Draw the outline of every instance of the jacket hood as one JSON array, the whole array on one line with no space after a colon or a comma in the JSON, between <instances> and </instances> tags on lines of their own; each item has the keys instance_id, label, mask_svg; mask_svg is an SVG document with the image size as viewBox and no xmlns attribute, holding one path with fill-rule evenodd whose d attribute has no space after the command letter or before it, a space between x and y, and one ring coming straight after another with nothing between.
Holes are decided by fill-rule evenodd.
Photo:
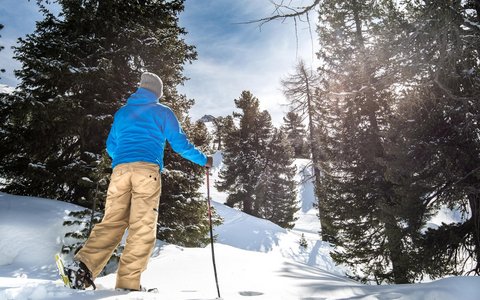
<instances>
[{"instance_id":1,"label":"jacket hood","mask_svg":"<svg viewBox=\"0 0 480 300\"><path fill-rule=\"evenodd\" d=\"M143 88L138 88L136 92L131 95L127 100L127 104L145 104L158 103L159 99L157 95L153 92L147 89Z\"/></svg>"}]
</instances>

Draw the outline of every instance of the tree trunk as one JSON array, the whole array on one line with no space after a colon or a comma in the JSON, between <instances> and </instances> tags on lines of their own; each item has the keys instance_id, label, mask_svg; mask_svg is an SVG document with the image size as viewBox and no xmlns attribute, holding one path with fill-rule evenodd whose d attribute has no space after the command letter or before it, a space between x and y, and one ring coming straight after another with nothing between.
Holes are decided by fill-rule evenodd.
<instances>
[{"instance_id":1,"label":"tree trunk","mask_svg":"<svg viewBox=\"0 0 480 300\"><path fill-rule=\"evenodd\" d=\"M310 151L312 156L312 160L314 180L315 187L320 188L322 184L321 176L322 176L319 166L320 166L319 156L317 152L319 149L315 142L315 126L313 121L313 117L315 113L313 98L312 89L308 74L306 69L302 64L301 72L306 84L307 98L308 122L308 127L310 143ZM317 194L318 206L318 213L320 221L321 229L321 237L323 241L332 241L333 239L332 233L326 220L325 216L323 216L322 208L321 204L323 200Z\"/></svg>"},{"instance_id":2,"label":"tree trunk","mask_svg":"<svg viewBox=\"0 0 480 300\"><path fill-rule=\"evenodd\" d=\"M473 225L473 237L474 241L475 249L474 248L475 254L476 265L474 271L476 275L480 275L480 196L477 192L477 194L470 194L468 197L472 215L471 218Z\"/></svg>"},{"instance_id":3,"label":"tree trunk","mask_svg":"<svg viewBox=\"0 0 480 300\"><path fill-rule=\"evenodd\" d=\"M403 284L410 283L408 277L408 266L403 263L407 258L405 256L402 245L402 233L400 229L395 224L395 218L391 215L386 217L385 227L386 229L386 234L388 238L387 248L390 253L390 258L392 265L392 271L393 279L395 284Z\"/></svg>"}]
</instances>

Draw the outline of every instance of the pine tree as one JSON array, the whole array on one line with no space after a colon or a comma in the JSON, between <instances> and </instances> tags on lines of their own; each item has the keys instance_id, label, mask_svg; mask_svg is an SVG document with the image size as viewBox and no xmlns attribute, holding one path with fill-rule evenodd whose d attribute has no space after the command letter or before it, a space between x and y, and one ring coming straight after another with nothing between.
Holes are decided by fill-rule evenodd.
<instances>
[{"instance_id":1,"label":"pine tree","mask_svg":"<svg viewBox=\"0 0 480 300\"><path fill-rule=\"evenodd\" d=\"M308 246L308 243L305 237L304 233L303 232L299 241L299 245L302 250L306 250Z\"/></svg>"},{"instance_id":2,"label":"pine tree","mask_svg":"<svg viewBox=\"0 0 480 300\"><path fill-rule=\"evenodd\" d=\"M403 78L412 88L406 92L405 99L399 109L399 123L404 122L397 136L405 161L416 162L410 169L413 176L411 186L421 186L425 190L419 198L424 208L430 210L445 207L462 211L466 217L464 221L454 224L444 224L438 228L426 231L419 242L419 263L425 272L433 278L449 275L472 274L480 274L480 183L478 124L480 117L480 105L478 99L480 87L478 42L480 38L479 24L480 8L478 1L426 1L422 3L411 4L408 8L408 16L412 21L409 28L411 36L400 44L404 57L409 57L410 64L398 64ZM417 74L412 79L411 73Z\"/></svg>"},{"instance_id":3,"label":"pine tree","mask_svg":"<svg viewBox=\"0 0 480 300\"><path fill-rule=\"evenodd\" d=\"M176 86L184 81L183 64L196 58L194 47L186 44L182 36L187 32L178 25L178 15L183 9L183 1L163 1L145 0L141 1L87 0L80 1L58 0L61 17L54 16L40 0L38 3L44 19L38 22L35 32L19 40L19 45L15 50L16 58L24 65L15 74L21 81L15 94L9 98L8 109L9 116L8 129L2 139L5 143L0 146L2 157L1 175L7 179L8 183L4 190L11 193L59 199L92 208L92 185L88 184L105 175L98 165L105 147L105 141L113 119L113 115L137 86L141 73L148 70L159 75L164 82L164 96L161 101L172 108L181 121L187 120L186 114L194 102L177 93ZM205 208L198 205L187 206L185 202L201 200L200 195L193 193L203 175L203 170L182 162L169 151L165 155L165 173L163 183L159 218L170 222L182 220L183 209L188 209L190 215L195 213L199 216L203 214ZM194 236L203 242L205 231L185 224L191 234L187 243L195 244ZM178 209L167 210L166 205L174 203L185 201ZM171 227L180 230L183 225L162 223L164 227ZM208 219L203 218L198 226L204 228ZM198 221L200 217L195 217L190 222Z\"/></svg>"},{"instance_id":4,"label":"pine tree","mask_svg":"<svg viewBox=\"0 0 480 300\"><path fill-rule=\"evenodd\" d=\"M305 125L302 122L302 120L298 114L292 111L291 111L283 118L284 124L281 128L286 132L288 140L294 149L294 154L295 158L309 158L309 150L305 141L306 137Z\"/></svg>"},{"instance_id":5,"label":"pine tree","mask_svg":"<svg viewBox=\"0 0 480 300\"><path fill-rule=\"evenodd\" d=\"M298 210L294 180L295 170L292 166L293 160L293 152L283 132L275 132L268 111L259 111L259 101L250 92L244 91L235 102L236 106L241 109L242 113L235 113L235 117L239 119L239 128L234 125L233 118L226 118L225 127L227 132L223 154L224 169L220 171L220 180L216 183L218 190L230 192L225 204L236 207L251 215L267 219L284 227L292 227L295 220L294 213Z\"/></svg>"},{"instance_id":6,"label":"pine tree","mask_svg":"<svg viewBox=\"0 0 480 300\"><path fill-rule=\"evenodd\" d=\"M214 146L216 143L216 150L222 150L223 145L225 138L226 133L225 122L227 122L226 118L221 116L216 118L213 120L214 130L214 134L213 132L214 138L213 142Z\"/></svg>"},{"instance_id":7,"label":"pine tree","mask_svg":"<svg viewBox=\"0 0 480 300\"><path fill-rule=\"evenodd\" d=\"M37 23L36 32L20 40L14 53L23 66L15 75L21 80L18 94L24 113L23 131L18 143L21 148L17 153L18 159L9 160L7 177L15 180L6 189L10 192L56 198L84 205L82 199L89 191L77 184L80 178L89 177L92 162L98 160L104 147L113 114L134 89L142 70L154 71L163 78L165 85L165 100L168 104L175 103L175 110L184 111L192 104L177 95L174 87L182 81L182 64L194 58L195 54L190 46L185 45L179 36L185 32L177 24L177 14L184 8L179 0L165 4L152 1L137 3L110 1L58 1L63 13L61 18L56 17L40 4L45 19Z\"/></svg>"},{"instance_id":8,"label":"pine tree","mask_svg":"<svg viewBox=\"0 0 480 300\"><path fill-rule=\"evenodd\" d=\"M92 203L92 206L83 210L69 212L67 220L62 225L72 227L72 231L66 233L64 243L62 247L62 252L66 254L71 253L76 253L83 245L83 244L89 236L94 225L100 222L103 217L103 213L105 206L106 195L109 179L109 171L111 168L111 161L105 150L102 154L100 161L96 162L95 171L93 172L94 180L93 181L86 177L81 179L79 183L89 188L90 192L87 196ZM113 256L113 261L117 263L121 250L119 249L115 249Z\"/></svg>"},{"instance_id":9,"label":"pine tree","mask_svg":"<svg viewBox=\"0 0 480 300\"><path fill-rule=\"evenodd\" d=\"M231 128L225 141L225 147L223 153L223 161L226 168L221 171L219 176L221 180L215 184L220 191L230 191L229 195L227 199L226 204L232 207L237 206L243 211L254 216L259 216L259 207L255 201L255 188L262 169L259 167L263 162L262 150L265 149L271 134L272 126L270 117L267 111L260 112L258 99L247 91L243 91L240 97L235 100L236 107L241 109L242 113L235 113L234 117L239 119L239 128L235 127Z\"/></svg>"},{"instance_id":10,"label":"pine tree","mask_svg":"<svg viewBox=\"0 0 480 300\"><path fill-rule=\"evenodd\" d=\"M296 219L295 214L299 208L298 202L296 198L297 194L296 189L296 182L294 178L296 172L296 168L293 164L293 150L287 138L285 133L280 130L275 130L271 140L265 150L265 157L263 169L256 190L256 200L261 204L260 214L262 217L284 228L292 228L295 224Z\"/></svg>"},{"instance_id":11,"label":"pine tree","mask_svg":"<svg viewBox=\"0 0 480 300\"><path fill-rule=\"evenodd\" d=\"M282 81L285 95L290 102L289 104L293 113L297 113L302 121L306 119L307 121L308 127L309 149L312 156L312 162L314 167L316 180L320 182L320 175L319 160L314 149L316 148L314 134L316 125L314 122L314 117L318 110L315 94L319 80L317 75L306 67L304 62L300 60L296 67L296 72Z\"/></svg>"},{"instance_id":12,"label":"pine tree","mask_svg":"<svg viewBox=\"0 0 480 300\"><path fill-rule=\"evenodd\" d=\"M188 247L194 247L205 246L209 241L208 235L209 229L207 217L207 211L206 198L199 190L203 182L205 169L204 168L182 158L168 147L167 152L170 158L165 166L165 170L162 174L162 193L160 201L158 232L157 237L164 241ZM189 139L197 145L202 145L201 150L207 153L209 142L208 133L205 124L200 122L192 125L188 119L184 121L184 128L186 132L190 132ZM222 221L215 213L213 216L213 225L219 225Z\"/></svg>"},{"instance_id":13,"label":"pine tree","mask_svg":"<svg viewBox=\"0 0 480 300\"><path fill-rule=\"evenodd\" d=\"M341 249L334 254L334 260L351 266L353 270L361 270L362 275L354 272L355 278L366 281L405 283L413 281L416 275L416 263L411 257L412 242L425 216L421 210L414 211L418 206L402 199L402 194L388 174L392 158L387 151L388 141L386 137L391 126L395 104L391 86L391 60L394 48L384 41L396 40L392 17L398 13L391 1L356 1L324 1L320 8L319 34L323 44L319 53L320 59L325 62L320 71L323 78L328 81L328 102L329 128L322 136L327 137L329 150L323 153L328 156L330 171L325 177L324 190L316 193L327 195L323 206L325 215L329 218L328 225L332 226L336 234L335 241Z\"/></svg>"},{"instance_id":14,"label":"pine tree","mask_svg":"<svg viewBox=\"0 0 480 300\"><path fill-rule=\"evenodd\" d=\"M6 150L10 141L6 138L11 133L14 128L11 126L13 122L12 106L11 103L14 102L14 97L8 93L1 91L0 94L0 124L4 124L0 126L0 156L4 160L7 156ZM0 174L3 174L3 164L0 164ZM0 31L4 28L3 24L0 24ZM0 45L0 51L4 50L4 46ZM0 73L3 73L5 70L0 67ZM0 184L0 188L4 187L2 182L2 184Z\"/></svg>"}]
</instances>

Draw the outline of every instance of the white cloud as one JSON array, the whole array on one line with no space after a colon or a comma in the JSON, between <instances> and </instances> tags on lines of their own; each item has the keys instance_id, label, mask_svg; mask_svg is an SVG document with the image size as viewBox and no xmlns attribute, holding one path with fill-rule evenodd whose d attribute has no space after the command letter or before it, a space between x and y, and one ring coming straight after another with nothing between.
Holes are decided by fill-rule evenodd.
<instances>
[{"instance_id":1,"label":"white cloud","mask_svg":"<svg viewBox=\"0 0 480 300\"><path fill-rule=\"evenodd\" d=\"M205 114L211 114L216 116L230 114L235 108L233 100L239 97L242 90L249 90L261 101L261 108L269 111L276 126L280 124L287 109L286 100L282 94L280 80L293 71L297 60L301 58L311 65L315 64L314 54L317 48L312 49L312 45L318 45L315 30L315 24L311 24L312 38L306 23L299 23L296 30L293 21L267 23L259 29L258 24L231 24L235 22L248 21L270 15L273 6L267 1L242 1L245 5L241 7L243 19L239 20L234 16L225 15L223 20L205 22L200 18L196 20L181 21L188 31L187 42L194 44L199 52L198 60L191 65L186 66L186 75L190 78L180 90L188 96L196 100L196 104L191 111L191 115L195 120ZM200 12L197 7L190 7L187 1L186 14L189 18L193 18L199 14L209 12ZM207 9L214 11L219 10L214 4ZM211 1L221 6L223 1ZM197 10L193 13L188 9ZM298 35L298 45L295 36Z\"/></svg>"}]
</instances>

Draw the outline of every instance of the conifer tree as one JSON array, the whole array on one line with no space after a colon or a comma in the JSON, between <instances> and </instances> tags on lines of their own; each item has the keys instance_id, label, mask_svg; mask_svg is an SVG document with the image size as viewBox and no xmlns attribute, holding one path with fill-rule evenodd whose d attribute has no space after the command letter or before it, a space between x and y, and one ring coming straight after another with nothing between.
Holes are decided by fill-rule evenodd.
<instances>
[{"instance_id":1,"label":"conifer tree","mask_svg":"<svg viewBox=\"0 0 480 300\"><path fill-rule=\"evenodd\" d=\"M296 72L282 81L285 95L290 102L289 104L293 113L297 113L302 121L306 119L308 126L308 135L310 152L315 173L316 180L319 181L320 177L319 158L314 150L316 148L314 135L315 129L314 117L318 111L318 107L315 95L319 80L317 74L306 67L304 62L301 59L296 66Z\"/></svg>"},{"instance_id":2,"label":"conifer tree","mask_svg":"<svg viewBox=\"0 0 480 300\"><path fill-rule=\"evenodd\" d=\"M205 168L197 165L186 160L175 153L168 147L167 152L170 158L165 166L165 170L162 174L162 193L160 201L158 231L157 237L162 240L179 245L190 247L205 246L209 241L208 235L209 229L207 218L207 209L205 196L199 191L204 179ZM189 139L197 145L202 145L201 150L208 153L209 138L205 124L201 123L191 124L187 118L184 123L184 129L189 133ZM222 221L215 213L213 216L213 225L219 225Z\"/></svg>"},{"instance_id":3,"label":"conifer tree","mask_svg":"<svg viewBox=\"0 0 480 300\"><path fill-rule=\"evenodd\" d=\"M7 148L5 146L8 142L6 136L10 133L12 129L10 125L11 123L12 117L10 112L11 108L10 104L14 98L13 96L5 92L0 91L0 124L4 124L0 127L0 156L5 157L7 153L3 150ZM0 164L0 174L2 174L3 164ZM0 24L0 32L4 28L4 24ZM0 52L5 48L0 43L0 45ZM5 70L1 68L2 66L0 65L0 73L3 73ZM4 185L2 184L0 188ZM4 145L3 148L1 145Z\"/></svg>"},{"instance_id":4,"label":"conifer tree","mask_svg":"<svg viewBox=\"0 0 480 300\"><path fill-rule=\"evenodd\" d=\"M260 112L258 99L247 91L243 91L240 97L235 100L235 105L243 112L234 114L234 117L239 119L239 128L232 128L225 141L225 148L223 154L223 161L226 168L220 172L220 177L221 181L217 182L217 188L222 191L230 191L229 195L227 199L226 204L230 206L237 206L243 211L254 216L260 216L258 203L255 202L255 189L261 170L260 166L263 161L262 151L265 149L271 135L272 125L268 111Z\"/></svg>"},{"instance_id":5,"label":"conifer tree","mask_svg":"<svg viewBox=\"0 0 480 300\"><path fill-rule=\"evenodd\" d=\"M410 282L427 274L432 278L450 275L479 273L479 236L478 137L479 103L478 50L480 15L480 3L474 0L460 1L343 1L311 0L296 6L274 1L275 15L259 20L265 22L277 19L293 18L297 21L312 10L318 8L320 23L318 27L321 45L318 55L321 61L320 76L326 83L328 99L324 104L328 115L315 122L326 122L328 130L319 131L317 135L325 146L320 152L326 156L328 165L319 194L326 195L326 215L338 231L336 242L347 250L336 254L334 258L364 272L358 279L380 282ZM460 211L464 216L461 222L424 230L426 222L441 207Z\"/></svg>"},{"instance_id":6,"label":"conifer tree","mask_svg":"<svg viewBox=\"0 0 480 300\"><path fill-rule=\"evenodd\" d=\"M225 123L230 121L226 119L230 116L224 117L221 116L216 118L213 120L214 130L214 134L213 132L214 138L213 142L214 146L213 147L217 150L222 150L226 134L227 134L227 127L226 129L227 123ZM217 146L215 148L215 143Z\"/></svg>"},{"instance_id":7,"label":"conifer tree","mask_svg":"<svg viewBox=\"0 0 480 300\"><path fill-rule=\"evenodd\" d=\"M285 133L283 131L275 129L274 133L265 151L265 159L262 173L256 189L256 200L261 204L260 214L262 217L273 222L284 228L292 228L295 224L296 219L295 214L299 208L298 202L296 198L297 194L296 189L296 182L294 178L297 169L293 165L293 149L290 144Z\"/></svg>"},{"instance_id":8,"label":"conifer tree","mask_svg":"<svg viewBox=\"0 0 480 300\"><path fill-rule=\"evenodd\" d=\"M480 120L480 105L478 99L480 94L479 57L478 46L480 38L479 24L480 6L477 1L441 1L428 1L410 5L408 11L408 17L415 21L410 24L410 35L415 38L406 39L400 44L404 57L409 57L411 64L403 64L399 65L403 78L412 88L406 93L404 102L399 108L399 120L397 140L405 161L416 162L410 168L411 174L415 174L411 179L411 186L424 188L423 195L418 198L424 210L435 211L442 206L461 211L465 216L461 222L429 229L420 239L418 264L434 279L448 275L480 274L480 159L478 155L480 147L478 136L478 120ZM411 73L417 74L413 79Z\"/></svg>"},{"instance_id":9,"label":"conifer tree","mask_svg":"<svg viewBox=\"0 0 480 300\"><path fill-rule=\"evenodd\" d=\"M223 151L226 144L227 139L232 136L234 131L236 130L236 126L234 121L234 117L233 115L229 115L225 117L221 117L222 119L220 124L221 133L220 135L222 140L221 144L222 150Z\"/></svg>"},{"instance_id":10,"label":"conifer tree","mask_svg":"<svg viewBox=\"0 0 480 300\"><path fill-rule=\"evenodd\" d=\"M293 227L294 214L298 208L296 201L295 183L293 179L295 169L291 166L293 162L292 151L284 133L275 133L271 122L271 118L268 112L259 110L259 101L249 91L244 91L234 104L242 111L233 115L239 119L239 127L235 126L232 118L226 118L225 128L227 132L223 154L224 169L220 172L220 180L216 183L218 190L230 192L225 204L233 207L237 207L246 213L255 216L268 219L284 227Z\"/></svg>"},{"instance_id":11,"label":"conifer tree","mask_svg":"<svg viewBox=\"0 0 480 300\"><path fill-rule=\"evenodd\" d=\"M309 158L309 150L306 141L305 142L306 136L305 126L302 122L302 120L298 114L290 110L283 119L284 123L282 128L285 132L290 143L294 149L294 158Z\"/></svg>"},{"instance_id":12,"label":"conifer tree","mask_svg":"<svg viewBox=\"0 0 480 300\"><path fill-rule=\"evenodd\" d=\"M424 216L419 210L412 214L417 207L402 201L402 196L387 172L391 159L386 149L388 141L385 137L391 125L394 103L394 98L389 85L390 62L393 47L383 42L387 35L393 41L396 37L391 25L391 15L397 15L391 1L332 1L323 1L320 7L319 35L324 42L318 55L325 63L321 69L322 77L328 79L328 112L331 116L328 138L330 172L326 175L324 213L329 217L328 224L334 227L335 241L342 249L335 253L334 260L350 265L353 270L360 269L363 274L353 274L356 278L366 281L405 283L414 281L416 264L411 256L412 241L419 230Z\"/></svg>"}]
</instances>

